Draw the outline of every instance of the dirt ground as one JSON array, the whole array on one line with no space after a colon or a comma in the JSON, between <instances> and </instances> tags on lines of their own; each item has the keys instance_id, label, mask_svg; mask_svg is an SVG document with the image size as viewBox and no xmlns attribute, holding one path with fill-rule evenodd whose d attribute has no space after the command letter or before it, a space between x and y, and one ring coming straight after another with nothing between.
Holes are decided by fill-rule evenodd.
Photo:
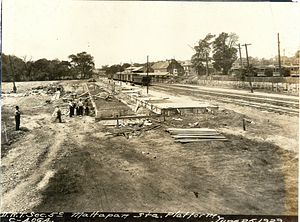
<instances>
[{"instance_id":1,"label":"dirt ground","mask_svg":"<svg viewBox=\"0 0 300 222\"><path fill-rule=\"evenodd\" d=\"M59 99L49 104L44 103L52 97L45 93L23 96L25 92L36 86L49 84L49 82L30 82L26 83L17 83L18 94L8 94L12 87L12 83L2 83L1 116L1 212L53 212L57 211L72 212L94 211L113 212L194 212L225 214L281 215L298 215L298 178L299 118L265 112L245 107L240 107L228 104L219 104L220 108L213 113L189 114L182 116L152 119L155 123L160 124L161 128L145 131L138 135L130 137L120 136L110 136L107 132L113 132L115 121L107 121L95 122L94 116L72 117L63 115L63 123L54 123L52 114L56 105L60 105L66 114L68 104ZM189 127L197 122L199 127L217 128L229 141L214 141L182 144L175 141L165 129L171 127ZM20 106L21 114L21 131L14 131L14 109L16 105ZM65 90L74 90L73 84L79 84L77 91L84 92L80 81L62 81ZM243 132L242 119L245 117L252 120ZM5 142L4 122L6 126L9 145Z\"/></svg>"}]
</instances>

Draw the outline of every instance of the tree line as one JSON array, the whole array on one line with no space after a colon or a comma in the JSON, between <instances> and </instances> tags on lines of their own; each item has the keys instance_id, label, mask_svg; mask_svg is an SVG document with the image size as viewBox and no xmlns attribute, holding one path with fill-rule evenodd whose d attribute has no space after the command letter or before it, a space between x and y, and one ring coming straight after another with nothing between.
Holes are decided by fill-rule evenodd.
<instances>
[{"instance_id":1,"label":"tree line","mask_svg":"<svg viewBox=\"0 0 300 222\"><path fill-rule=\"evenodd\" d=\"M55 80L69 79L86 78L91 78L95 67L94 58L89 54L85 52L74 54L67 56L71 61L61 61L57 59L49 60L44 58L33 61L25 56L21 58L13 55L7 55L2 53L1 57L2 57L1 77L3 82L10 81L32 81Z\"/></svg>"},{"instance_id":2,"label":"tree line","mask_svg":"<svg viewBox=\"0 0 300 222\"><path fill-rule=\"evenodd\" d=\"M238 36L234 33L227 34L229 33L222 32L218 37L210 33L205 36L205 38L198 41L198 45L194 46L195 54L192 56L191 61L198 75L209 74L207 73L208 69L208 62L213 60L213 67L218 71L223 73L221 74L227 75L232 66L232 64L236 61L237 57L237 51L236 44L237 46Z\"/></svg>"},{"instance_id":3,"label":"tree line","mask_svg":"<svg viewBox=\"0 0 300 222\"><path fill-rule=\"evenodd\" d=\"M227 34L229 33L221 32L218 37L210 33L206 35L204 39L200 39L194 47L195 54L191 56L191 61L194 68L198 75L209 75L208 70L208 62L212 61L213 68L224 75L228 75L229 71L232 67L233 63L238 59L238 36L234 33ZM248 68L248 64L242 71L242 77L249 75L255 76L256 72L253 62L257 63L258 58L254 58L250 56L248 58L250 63ZM263 58L260 62L263 65L270 65L278 62L268 60ZM280 74L284 76L288 75L287 71L283 67ZM299 58L299 50L295 53L295 58ZM286 58L287 60L290 58Z\"/></svg>"}]
</instances>

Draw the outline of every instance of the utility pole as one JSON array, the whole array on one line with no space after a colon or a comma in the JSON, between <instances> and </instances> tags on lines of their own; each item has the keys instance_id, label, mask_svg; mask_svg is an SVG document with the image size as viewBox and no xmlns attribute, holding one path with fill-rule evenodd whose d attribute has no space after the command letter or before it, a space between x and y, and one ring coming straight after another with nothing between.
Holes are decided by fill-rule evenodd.
<instances>
[{"instance_id":1,"label":"utility pole","mask_svg":"<svg viewBox=\"0 0 300 222\"><path fill-rule=\"evenodd\" d=\"M16 93L17 89L15 85L15 77L12 64L10 55L9 54L9 58L11 70L13 79L13 92Z\"/></svg>"},{"instance_id":2,"label":"utility pole","mask_svg":"<svg viewBox=\"0 0 300 222\"><path fill-rule=\"evenodd\" d=\"M280 52L280 45L279 36L279 32L278 35L278 57L279 69L279 73L281 77L281 65Z\"/></svg>"},{"instance_id":3,"label":"utility pole","mask_svg":"<svg viewBox=\"0 0 300 222\"><path fill-rule=\"evenodd\" d=\"M121 74L122 62L120 62L120 71L119 76L120 86L122 86L122 75Z\"/></svg>"},{"instance_id":4,"label":"utility pole","mask_svg":"<svg viewBox=\"0 0 300 222\"><path fill-rule=\"evenodd\" d=\"M148 79L149 75L148 77L149 72L148 67L148 60L149 56L147 54L147 67L146 65L147 69L146 72L147 70L147 78L146 82L147 86L147 93L148 95L149 81Z\"/></svg>"},{"instance_id":5,"label":"utility pole","mask_svg":"<svg viewBox=\"0 0 300 222\"><path fill-rule=\"evenodd\" d=\"M242 59L241 52L241 48L239 43L238 47L239 45L239 49L240 63L240 73L242 77L243 67Z\"/></svg>"},{"instance_id":6,"label":"utility pole","mask_svg":"<svg viewBox=\"0 0 300 222\"><path fill-rule=\"evenodd\" d=\"M251 93L253 93L253 89L251 80L252 74L250 77L250 67L249 60L248 56L247 45L252 45L250 44L245 44L241 46L245 46L246 52L247 61L248 69L249 82L250 86Z\"/></svg>"}]
</instances>

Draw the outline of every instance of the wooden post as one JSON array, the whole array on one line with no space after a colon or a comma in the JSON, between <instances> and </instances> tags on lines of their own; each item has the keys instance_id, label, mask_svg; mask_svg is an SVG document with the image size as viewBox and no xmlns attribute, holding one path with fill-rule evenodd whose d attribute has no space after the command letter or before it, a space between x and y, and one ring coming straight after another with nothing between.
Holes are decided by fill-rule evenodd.
<instances>
[{"instance_id":1,"label":"wooden post","mask_svg":"<svg viewBox=\"0 0 300 222\"><path fill-rule=\"evenodd\" d=\"M5 134L6 143L8 143L7 130L5 122L4 121Z\"/></svg>"},{"instance_id":2,"label":"wooden post","mask_svg":"<svg viewBox=\"0 0 300 222\"><path fill-rule=\"evenodd\" d=\"M243 130L246 131L245 120L243 117Z\"/></svg>"},{"instance_id":3,"label":"wooden post","mask_svg":"<svg viewBox=\"0 0 300 222\"><path fill-rule=\"evenodd\" d=\"M116 116L117 118L117 128L119 128L119 122L118 115Z\"/></svg>"}]
</instances>

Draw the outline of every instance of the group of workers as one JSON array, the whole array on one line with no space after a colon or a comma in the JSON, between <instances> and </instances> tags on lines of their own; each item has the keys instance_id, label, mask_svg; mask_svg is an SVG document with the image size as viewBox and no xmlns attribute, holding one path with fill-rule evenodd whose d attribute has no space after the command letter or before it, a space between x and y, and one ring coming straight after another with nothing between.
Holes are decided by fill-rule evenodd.
<instances>
[{"instance_id":1,"label":"group of workers","mask_svg":"<svg viewBox=\"0 0 300 222\"><path fill-rule=\"evenodd\" d=\"M69 115L70 117L75 116L75 112L77 116L89 115L89 106L88 99L85 99L84 103L81 98L77 101L78 102L71 100L69 103ZM20 130L20 117L21 113L19 109L19 106L16 106L15 113L16 130ZM55 118L54 122L59 121L60 124L62 121L61 117L62 115L61 109L57 105L56 108L53 114L56 118Z\"/></svg>"},{"instance_id":2,"label":"group of workers","mask_svg":"<svg viewBox=\"0 0 300 222\"><path fill-rule=\"evenodd\" d=\"M77 102L72 100L70 100L69 105L69 116L71 117L75 116L75 113L78 116L89 115L89 106L87 98L83 103L81 97ZM62 122L61 117L62 113L59 107L60 106L56 106L56 108L54 112L54 114L56 117L54 121L55 123L57 120L61 123Z\"/></svg>"},{"instance_id":3,"label":"group of workers","mask_svg":"<svg viewBox=\"0 0 300 222\"><path fill-rule=\"evenodd\" d=\"M77 101L78 102L71 100L69 103L69 113L70 117L74 116L75 114L79 116L83 116L85 113L85 115L89 115L89 108L88 99L85 99L84 103L81 98Z\"/></svg>"}]
</instances>

